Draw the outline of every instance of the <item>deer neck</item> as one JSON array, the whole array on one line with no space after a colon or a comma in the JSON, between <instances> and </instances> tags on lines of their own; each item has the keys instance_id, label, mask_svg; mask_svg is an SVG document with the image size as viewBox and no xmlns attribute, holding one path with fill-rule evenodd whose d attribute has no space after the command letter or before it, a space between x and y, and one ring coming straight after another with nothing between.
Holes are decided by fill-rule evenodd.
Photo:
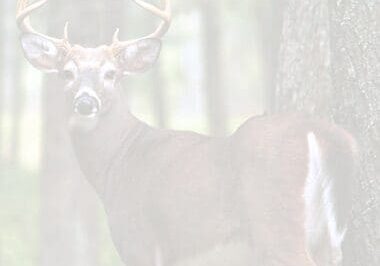
<instances>
[{"instance_id":1,"label":"deer neck","mask_svg":"<svg viewBox=\"0 0 380 266\"><path fill-rule=\"evenodd\" d=\"M71 136L74 148L81 170L87 179L95 189L100 197L104 195L104 189L107 182L109 168L112 167L114 161L119 159L118 156L126 149L132 146L148 126L130 113L125 102L120 101L113 106L111 112L100 118L95 129L87 132L76 130L71 130Z\"/></svg>"}]
</instances>

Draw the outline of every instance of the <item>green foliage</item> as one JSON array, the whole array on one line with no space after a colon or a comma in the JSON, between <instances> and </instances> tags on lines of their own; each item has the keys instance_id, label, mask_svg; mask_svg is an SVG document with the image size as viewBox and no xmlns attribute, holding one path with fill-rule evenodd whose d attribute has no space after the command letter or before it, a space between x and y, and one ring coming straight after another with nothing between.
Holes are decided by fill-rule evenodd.
<instances>
[{"instance_id":1,"label":"green foliage","mask_svg":"<svg viewBox=\"0 0 380 266\"><path fill-rule=\"evenodd\" d=\"M38 174L15 168L9 165L0 165L0 265L15 266L23 266L38 265L39 247L39 189Z\"/></svg>"}]
</instances>

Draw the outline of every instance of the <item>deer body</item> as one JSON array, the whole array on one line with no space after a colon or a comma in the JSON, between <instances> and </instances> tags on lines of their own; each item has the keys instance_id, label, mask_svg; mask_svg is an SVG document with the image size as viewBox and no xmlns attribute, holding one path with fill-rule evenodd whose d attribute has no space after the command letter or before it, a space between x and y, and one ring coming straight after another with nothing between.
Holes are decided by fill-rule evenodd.
<instances>
[{"instance_id":1,"label":"deer body","mask_svg":"<svg viewBox=\"0 0 380 266\"><path fill-rule=\"evenodd\" d=\"M116 30L112 44L89 48L69 44L66 25L64 38L59 40L34 31L28 20L30 13L44 4L47 0L40 0L28 6L28 0L19 0L17 22L23 33L21 40L26 58L37 68L47 72L59 73L66 81L63 89L66 93L68 123L70 128L74 148L82 171L96 190L105 208L113 240L120 255L126 265L141 266L162 265L181 266L190 260L190 265L223 265L219 263L210 264L206 258L221 256L220 247L226 248L236 245L248 250L245 262L231 262L224 265L301 266L340 266L342 261L341 248L348 222L352 196L351 189L355 175L355 144L350 135L343 130L331 124L299 115L283 115L253 118L249 120L232 135L225 138L212 138L189 132L155 129L138 120L129 111L119 80L127 74L143 72L151 67L158 58L161 46L160 38L167 30L171 21L169 0L165 0L164 11L141 0L132 0L138 5L160 17L163 21L154 33L143 38L131 41L120 41Z\"/></svg>"},{"instance_id":2,"label":"deer body","mask_svg":"<svg viewBox=\"0 0 380 266\"><path fill-rule=\"evenodd\" d=\"M310 237L306 230L306 205L304 196L309 168L309 154L307 136L308 132L315 132L323 152L321 160L328 162L332 157L335 161L331 165L331 173L337 172L336 194L340 199L341 215L338 222L344 227L349 216L351 196L350 187L354 173L353 142L346 132L328 124L297 115L252 118L229 138L211 138L193 133L154 129L132 117L126 118L125 122L112 123L113 127L101 127L89 135L72 132L73 141L83 172L96 189L104 204L114 242L126 265L154 265L155 249L159 247L162 257L162 265L176 265L182 260L200 256L222 243L244 243L252 249L251 265L313 265L308 253L307 242ZM322 250L319 258L325 257L323 265L336 265L327 263L332 255L324 255ZM116 139L101 138L110 134ZM327 239L322 245L330 246ZM314 204L320 204L321 196ZM103 135L102 130L108 132Z\"/></svg>"}]
</instances>

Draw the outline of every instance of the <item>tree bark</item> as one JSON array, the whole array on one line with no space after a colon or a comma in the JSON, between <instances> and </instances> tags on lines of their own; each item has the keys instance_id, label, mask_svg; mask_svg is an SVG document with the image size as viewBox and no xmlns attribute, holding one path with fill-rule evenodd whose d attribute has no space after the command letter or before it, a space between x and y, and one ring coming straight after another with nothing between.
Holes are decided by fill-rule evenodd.
<instances>
[{"instance_id":1,"label":"tree bark","mask_svg":"<svg viewBox=\"0 0 380 266\"><path fill-rule=\"evenodd\" d=\"M333 94L330 100L330 111L334 120L344 125L354 133L360 145L362 154L361 171L358 178L352 224L350 229L345 247L346 260L344 265L357 266L362 265L371 266L380 265L380 229L379 225L380 219L380 165L379 161L380 151L380 124L379 107L380 93L379 89L380 79L380 15L380 1L359 1L349 0L347 1L330 1L331 44L332 54L331 58L332 72Z\"/></svg>"},{"instance_id":2,"label":"tree bark","mask_svg":"<svg viewBox=\"0 0 380 266\"><path fill-rule=\"evenodd\" d=\"M276 93L276 111L302 110L311 113L325 115L328 110L328 101L331 97L332 87L330 72L329 19L328 4L327 0L289 0L284 15L280 56Z\"/></svg>"},{"instance_id":3,"label":"tree bark","mask_svg":"<svg viewBox=\"0 0 380 266\"><path fill-rule=\"evenodd\" d=\"M289 0L284 18L283 37L280 60L280 66L276 91L277 111L291 111L298 110L329 118L351 131L357 138L361 152L360 167L360 173L357 178L353 218L348 231L343 251L344 265L365 265L371 266L379 265L379 251L380 247L379 206L380 190L379 177L380 165L378 161L379 151L379 105L380 91L378 90L380 65L379 59L379 3L362 1Z\"/></svg>"}]
</instances>

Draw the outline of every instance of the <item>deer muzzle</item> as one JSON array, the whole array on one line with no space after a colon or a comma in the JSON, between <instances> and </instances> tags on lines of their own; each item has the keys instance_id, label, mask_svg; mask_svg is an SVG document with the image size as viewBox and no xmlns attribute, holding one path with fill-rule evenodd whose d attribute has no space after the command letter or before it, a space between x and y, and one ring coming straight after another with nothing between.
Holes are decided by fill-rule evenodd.
<instances>
[{"instance_id":1,"label":"deer muzzle","mask_svg":"<svg viewBox=\"0 0 380 266\"><path fill-rule=\"evenodd\" d=\"M74 112L82 116L87 117L92 117L96 116L99 112L101 108L101 102L97 95L93 92L88 90L80 90L77 94L74 99L73 108L74 106Z\"/></svg>"}]
</instances>

